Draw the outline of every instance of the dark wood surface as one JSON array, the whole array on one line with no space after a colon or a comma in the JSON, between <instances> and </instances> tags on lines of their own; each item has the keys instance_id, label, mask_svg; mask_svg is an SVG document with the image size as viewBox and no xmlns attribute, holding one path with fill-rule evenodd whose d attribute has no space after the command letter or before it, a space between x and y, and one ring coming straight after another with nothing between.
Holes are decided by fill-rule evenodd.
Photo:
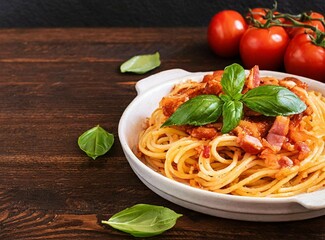
<instances>
[{"instance_id":1,"label":"dark wood surface","mask_svg":"<svg viewBox=\"0 0 325 240\"><path fill-rule=\"evenodd\" d=\"M293 222L275 223L248 222L224 219L195 212L169 202L152 192L135 176L123 154L117 135L118 121L124 109L136 95L134 83L144 77L163 70L174 68L182 68L189 71L204 71L221 69L234 62L241 62L237 59L220 59L210 52L206 43L205 28L183 28L137 29L121 28L119 29L12 29L0 31L0 206L0 240L75 239L87 240L133 239L133 237L108 227L102 226L100 221L127 207L140 203L163 205L183 214L174 228L152 239L177 239L181 240L208 239L325 239L325 217ZM98 124L115 135L115 143L110 152L94 161L90 159L78 148L77 139L80 134ZM160 67L147 74L141 75L119 73L119 67L122 62L134 55L153 53L160 51L162 63Z\"/></svg>"}]
</instances>

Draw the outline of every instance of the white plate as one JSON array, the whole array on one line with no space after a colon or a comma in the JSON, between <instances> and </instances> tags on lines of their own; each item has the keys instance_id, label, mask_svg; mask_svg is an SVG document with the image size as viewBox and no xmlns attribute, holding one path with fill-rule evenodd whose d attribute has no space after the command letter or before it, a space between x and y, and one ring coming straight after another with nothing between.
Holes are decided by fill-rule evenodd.
<instances>
[{"instance_id":1,"label":"white plate","mask_svg":"<svg viewBox=\"0 0 325 240\"><path fill-rule=\"evenodd\" d=\"M136 157L132 150L136 147L139 133L142 129L143 123L157 107L162 97L169 93L172 87L177 83L191 79L195 81L201 81L203 76L209 72L201 72L193 73L185 71L181 69L173 69L158 73L147 78L143 79L136 84L136 88L138 95L129 105L124 112L120 120L118 129L119 137L123 150L128 161L133 170L142 182L153 191L162 197L176 204L196 211L215 216L232 219L252 221L289 221L306 219L325 215L325 189L310 193L284 198L260 198L236 196L211 192L186 185L170 179L156 172L146 165ZM296 77L308 84L310 89L316 90L320 92L325 96L325 84L306 78L278 72L266 71L260 71L260 76L272 76L281 79L285 77L292 76Z\"/></svg>"}]
</instances>

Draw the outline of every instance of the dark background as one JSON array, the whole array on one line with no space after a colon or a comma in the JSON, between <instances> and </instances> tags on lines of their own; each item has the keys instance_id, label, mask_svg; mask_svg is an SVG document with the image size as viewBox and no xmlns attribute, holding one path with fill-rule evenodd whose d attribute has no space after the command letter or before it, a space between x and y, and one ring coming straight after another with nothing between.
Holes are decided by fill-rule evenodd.
<instances>
[{"instance_id":1,"label":"dark background","mask_svg":"<svg viewBox=\"0 0 325 240\"><path fill-rule=\"evenodd\" d=\"M0 28L23 27L125 27L154 27L159 26L163 27L176 26L206 26L213 15L217 12L223 9L233 9L242 13L246 12L248 8L259 7L265 7L272 8L274 2L270 0L171 0L0 0ZM325 14L325 0L278 0L278 9L283 12L298 13L311 10Z\"/></svg>"}]
</instances>

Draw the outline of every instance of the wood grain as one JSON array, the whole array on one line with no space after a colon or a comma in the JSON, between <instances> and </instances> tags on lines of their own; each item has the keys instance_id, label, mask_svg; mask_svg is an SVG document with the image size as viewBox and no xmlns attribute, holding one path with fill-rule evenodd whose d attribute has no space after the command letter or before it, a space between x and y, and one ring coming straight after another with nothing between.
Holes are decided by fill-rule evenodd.
<instances>
[{"instance_id":1,"label":"wood grain","mask_svg":"<svg viewBox=\"0 0 325 240\"><path fill-rule=\"evenodd\" d=\"M14 29L0 30L0 218L0 240L75 239L85 240L92 239L133 239L132 237L106 226L100 225L100 221L127 207L140 203L163 205L183 214L176 227L153 239L177 239L181 240L204 239L325 239L324 217L295 222L275 223L247 222L223 219L198 213L173 204L155 194L143 185L130 168L123 154L117 135L118 121L125 108L136 95L134 84L140 79L153 73L172 68L182 68L189 71L205 71L223 68L233 62L240 62L240 59L221 59L212 54L206 45L205 28L145 28L141 29L123 28L99 29ZM115 135L116 141L109 153L95 161L88 158L77 146L77 139L80 134L98 124ZM125 74L118 73L120 64L133 55L151 53L159 50L163 65L151 72L143 75Z\"/></svg>"}]
</instances>

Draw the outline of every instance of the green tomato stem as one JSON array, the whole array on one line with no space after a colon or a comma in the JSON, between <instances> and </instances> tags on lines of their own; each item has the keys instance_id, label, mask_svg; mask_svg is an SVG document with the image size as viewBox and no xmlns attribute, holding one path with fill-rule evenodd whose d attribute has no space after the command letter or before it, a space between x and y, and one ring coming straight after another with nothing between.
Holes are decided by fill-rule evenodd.
<instances>
[{"instance_id":1,"label":"green tomato stem","mask_svg":"<svg viewBox=\"0 0 325 240\"><path fill-rule=\"evenodd\" d=\"M315 18L311 17L310 13L304 12L300 14L294 15L286 13L275 13L277 6L276 1L273 9L264 8L265 12L265 15L257 13L254 13L250 8L249 11L251 15L247 16L247 20L256 28L269 28L275 26L290 28L301 28L310 29L313 33L309 34L312 40L312 43L318 46L325 48L325 32L320 31L317 27L307 24L301 22L308 21L320 21L325 29L325 20L322 18ZM258 14L263 17L267 21L263 24L251 16ZM283 23L278 20L280 19L285 19L291 22L291 24Z\"/></svg>"}]
</instances>

